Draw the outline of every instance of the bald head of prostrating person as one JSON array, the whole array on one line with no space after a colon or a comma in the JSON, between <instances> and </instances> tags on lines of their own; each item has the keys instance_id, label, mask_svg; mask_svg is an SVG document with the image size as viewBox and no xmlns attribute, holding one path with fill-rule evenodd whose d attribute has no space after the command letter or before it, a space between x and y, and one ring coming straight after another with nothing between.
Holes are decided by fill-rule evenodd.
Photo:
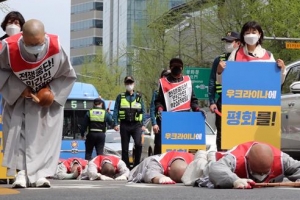
<instances>
[{"instance_id":1,"label":"bald head of prostrating person","mask_svg":"<svg viewBox=\"0 0 300 200\"><path fill-rule=\"evenodd\" d=\"M31 20L26 21L23 26L23 40L25 48L25 50L29 53L33 54L37 54L41 52L44 48L45 44L45 33L44 24L40 21L35 19L31 19Z\"/></svg>"},{"instance_id":2,"label":"bald head of prostrating person","mask_svg":"<svg viewBox=\"0 0 300 200\"><path fill-rule=\"evenodd\" d=\"M181 183L182 182L181 179L188 165L185 160L180 159L176 159L176 160L172 162L172 163L168 169L168 174L171 179L177 183Z\"/></svg>"},{"instance_id":3,"label":"bald head of prostrating person","mask_svg":"<svg viewBox=\"0 0 300 200\"><path fill-rule=\"evenodd\" d=\"M274 157L272 149L269 145L258 143L253 145L249 151L249 152L246 157L247 159L250 172L251 175L258 180L261 181L266 178L269 174L271 170L272 164L273 166Z\"/></svg>"}]
</instances>

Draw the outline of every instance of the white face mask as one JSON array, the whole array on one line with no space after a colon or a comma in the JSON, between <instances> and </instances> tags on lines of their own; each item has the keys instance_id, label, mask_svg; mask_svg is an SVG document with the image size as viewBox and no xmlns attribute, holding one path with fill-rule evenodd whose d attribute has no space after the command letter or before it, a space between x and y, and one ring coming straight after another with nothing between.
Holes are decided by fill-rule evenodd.
<instances>
[{"instance_id":1,"label":"white face mask","mask_svg":"<svg viewBox=\"0 0 300 200\"><path fill-rule=\"evenodd\" d=\"M231 53L234 49L234 43L233 42L231 43L225 43L225 52L227 53Z\"/></svg>"},{"instance_id":2,"label":"white face mask","mask_svg":"<svg viewBox=\"0 0 300 200\"><path fill-rule=\"evenodd\" d=\"M131 92L129 91L133 91L134 87L134 84L130 84L125 86L127 91Z\"/></svg>"},{"instance_id":3,"label":"white face mask","mask_svg":"<svg viewBox=\"0 0 300 200\"><path fill-rule=\"evenodd\" d=\"M24 47L26 51L30 54L37 54L41 53L44 49L45 48L45 44L37 46L26 46L24 43Z\"/></svg>"},{"instance_id":4,"label":"white face mask","mask_svg":"<svg viewBox=\"0 0 300 200\"><path fill-rule=\"evenodd\" d=\"M261 182L264 181L269 174L262 174L264 175L256 174L251 174L252 177Z\"/></svg>"},{"instance_id":5,"label":"white face mask","mask_svg":"<svg viewBox=\"0 0 300 200\"><path fill-rule=\"evenodd\" d=\"M6 34L10 36L14 35L18 33L20 33L21 29L20 27L14 24L9 24L11 25L7 25L5 29Z\"/></svg>"},{"instance_id":6,"label":"white face mask","mask_svg":"<svg viewBox=\"0 0 300 200\"><path fill-rule=\"evenodd\" d=\"M246 44L247 43L249 45L254 45L258 42L259 38L259 35L257 34L248 34L244 36L244 40Z\"/></svg>"}]
</instances>

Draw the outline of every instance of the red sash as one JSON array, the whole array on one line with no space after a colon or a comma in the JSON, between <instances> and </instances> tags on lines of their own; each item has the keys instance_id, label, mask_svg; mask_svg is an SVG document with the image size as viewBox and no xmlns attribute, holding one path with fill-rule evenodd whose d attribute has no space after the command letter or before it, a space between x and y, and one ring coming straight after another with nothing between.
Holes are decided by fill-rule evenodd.
<instances>
[{"instance_id":1,"label":"red sash","mask_svg":"<svg viewBox=\"0 0 300 200\"><path fill-rule=\"evenodd\" d=\"M190 153L182 152L172 151L164 154L163 156L159 161L163 169L164 173L164 175L168 175L168 168L174 160L178 159L182 159L183 160L188 164L192 162L194 158L194 155Z\"/></svg>"},{"instance_id":2,"label":"red sash","mask_svg":"<svg viewBox=\"0 0 300 200\"><path fill-rule=\"evenodd\" d=\"M237 174L238 177L243 178L249 178L249 176L247 168L248 168L247 163L246 156L249 151L253 145L259 143L257 142L249 142L238 145L231 150L226 152L221 153L217 153L216 156L217 160L224 156L228 154L230 154L234 157L236 161L236 165L234 173ZM283 175L282 156L282 152L278 149L272 146L273 145L265 144L269 146L270 146L273 152L274 159L273 164L271 168L271 172L268 176L266 180L263 182L268 182L273 179L275 179ZM261 143L263 142L258 142Z\"/></svg>"},{"instance_id":3,"label":"red sash","mask_svg":"<svg viewBox=\"0 0 300 200\"><path fill-rule=\"evenodd\" d=\"M118 174L117 166L120 160L120 158L116 156L110 155L105 156L101 155L97 156L97 157L93 159L93 161L96 165L98 170L98 172L100 172L102 167L105 162L105 161L109 161L115 168L117 171Z\"/></svg>"},{"instance_id":4,"label":"red sash","mask_svg":"<svg viewBox=\"0 0 300 200\"><path fill-rule=\"evenodd\" d=\"M75 159L82 167L82 169L85 169L86 165L87 167L88 161L80 158L70 158L66 160L65 160L62 162L65 166L66 167L68 172L71 172L71 168L73 163L74 163Z\"/></svg>"},{"instance_id":5,"label":"red sash","mask_svg":"<svg viewBox=\"0 0 300 200\"><path fill-rule=\"evenodd\" d=\"M259 58L247 55L244 53L244 49L243 48L239 48L237 52L236 51L236 56L235 61L249 62L252 61L267 60L271 59L270 58L270 56L268 52L266 51L264 56L261 58Z\"/></svg>"},{"instance_id":6,"label":"red sash","mask_svg":"<svg viewBox=\"0 0 300 200\"><path fill-rule=\"evenodd\" d=\"M190 103L191 105L192 88L192 84L189 76L183 76L183 81L175 83L170 83L165 77L160 79L160 81L166 104L166 110L169 111L175 111L190 110L191 108Z\"/></svg>"},{"instance_id":7,"label":"red sash","mask_svg":"<svg viewBox=\"0 0 300 200\"><path fill-rule=\"evenodd\" d=\"M47 47L47 52L45 56L40 60L36 62L29 62L24 59L20 51L19 43L21 42L22 37L22 33L20 33L7 38L4 41L7 45L10 66L13 71L18 78L25 84L30 87L35 91L37 91L50 82L57 71L60 64L60 59L59 55L60 51L60 47L58 39L58 36L49 34L45 34L49 38L49 42Z\"/></svg>"}]
</instances>

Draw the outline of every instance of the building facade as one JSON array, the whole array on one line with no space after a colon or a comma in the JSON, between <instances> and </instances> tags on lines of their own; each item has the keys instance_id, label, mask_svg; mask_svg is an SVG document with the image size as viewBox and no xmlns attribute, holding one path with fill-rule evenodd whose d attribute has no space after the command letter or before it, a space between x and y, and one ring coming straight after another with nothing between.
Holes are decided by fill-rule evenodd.
<instances>
[{"instance_id":1,"label":"building facade","mask_svg":"<svg viewBox=\"0 0 300 200\"><path fill-rule=\"evenodd\" d=\"M103 0L71 0L71 28L70 32L71 36L70 51L70 56L71 62L74 67L76 71L79 71L83 63L87 62L96 56L97 53L102 50L103 38Z\"/></svg>"},{"instance_id":2,"label":"building facade","mask_svg":"<svg viewBox=\"0 0 300 200\"><path fill-rule=\"evenodd\" d=\"M152 0L103 0L104 13L103 14L103 51L106 61L110 65L117 65L126 69L126 75L132 75L133 73L130 59L132 52L128 49L131 49L133 42L134 26L137 25L147 26L146 21L146 16L145 12L147 5L147 3ZM169 10L171 8L187 2L189 0L164 0L162 1L168 1Z\"/></svg>"}]
</instances>

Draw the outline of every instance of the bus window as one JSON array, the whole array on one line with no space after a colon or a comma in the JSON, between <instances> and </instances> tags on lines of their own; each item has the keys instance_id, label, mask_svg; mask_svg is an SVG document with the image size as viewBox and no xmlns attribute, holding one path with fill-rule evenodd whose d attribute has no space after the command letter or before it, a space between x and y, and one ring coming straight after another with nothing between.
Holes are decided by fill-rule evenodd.
<instances>
[{"instance_id":1,"label":"bus window","mask_svg":"<svg viewBox=\"0 0 300 200\"><path fill-rule=\"evenodd\" d=\"M65 110L64 113L64 118L63 135L63 139L81 139L81 125L83 121L85 115L87 111L88 110Z\"/></svg>"},{"instance_id":2,"label":"bus window","mask_svg":"<svg viewBox=\"0 0 300 200\"><path fill-rule=\"evenodd\" d=\"M62 139L65 140L76 140L81 139L81 125L83 122L84 117L87 111L93 108L93 103L94 99L99 97L99 95L96 89L93 85L85 83L77 82L76 81L69 96L64 106L64 118L63 135Z\"/></svg>"}]
</instances>

